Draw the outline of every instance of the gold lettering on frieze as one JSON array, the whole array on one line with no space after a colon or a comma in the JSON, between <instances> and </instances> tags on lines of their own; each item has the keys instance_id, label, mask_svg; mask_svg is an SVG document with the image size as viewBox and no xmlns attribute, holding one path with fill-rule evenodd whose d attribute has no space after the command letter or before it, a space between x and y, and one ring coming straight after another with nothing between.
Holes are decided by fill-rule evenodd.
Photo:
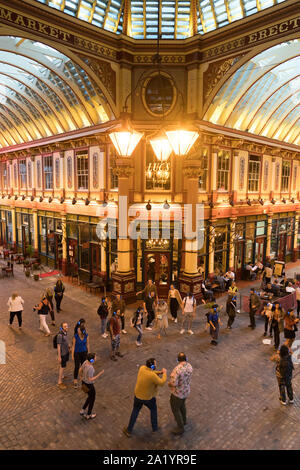
<instances>
[{"instance_id":1,"label":"gold lettering on frieze","mask_svg":"<svg viewBox=\"0 0 300 470\"><path fill-rule=\"evenodd\" d=\"M204 59L208 59L225 53L238 48L259 42L283 33L287 33L296 29L300 29L300 16L287 20L272 26L263 29L252 33L243 37L215 47L211 49L204 51L203 56Z\"/></svg>"},{"instance_id":2,"label":"gold lettering on frieze","mask_svg":"<svg viewBox=\"0 0 300 470\"><path fill-rule=\"evenodd\" d=\"M11 11L5 8L0 8L0 21L3 20L14 24L30 30L31 31L36 31L45 35L50 36L63 41L68 42L74 44L73 36L65 31L61 31L61 30L55 27L41 22L17 13Z\"/></svg>"}]
</instances>

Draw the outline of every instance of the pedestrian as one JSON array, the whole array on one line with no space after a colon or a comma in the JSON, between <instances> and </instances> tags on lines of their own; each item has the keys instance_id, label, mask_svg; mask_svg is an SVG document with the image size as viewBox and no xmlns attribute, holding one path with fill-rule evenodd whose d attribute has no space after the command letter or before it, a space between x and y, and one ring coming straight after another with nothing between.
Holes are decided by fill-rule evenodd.
<instances>
[{"instance_id":1,"label":"pedestrian","mask_svg":"<svg viewBox=\"0 0 300 470\"><path fill-rule=\"evenodd\" d=\"M156 395L158 386L163 386L167 379L167 372L164 368L160 371L155 370L157 365L155 358L151 358L146 361L146 365L144 365L139 368L134 395L134 404L128 426L123 429L124 434L128 437L131 437L134 425L141 409L145 405L150 410L152 430L155 433L158 429L157 412Z\"/></svg>"},{"instance_id":2,"label":"pedestrian","mask_svg":"<svg viewBox=\"0 0 300 470\"><path fill-rule=\"evenodd\" d=\"M255 319L255 315L261 304L260 298L258 296L255 292L255 289L251 287L250 292L249 305L249 309L250 325L247 326L250 327L253 329L255 329L256 325Z\"/></svg>"},{"instance_id":3,"label":"pedestrian","mask_svg":"<svg viewBox=\"0 0 300 470\"><path fill-rule=\"evenodd\" d=\"M102 297L102 299L97 311L98 316L99 315L101 322L100 332L103 338L107 338L109 336L106 332L107 321L109 313L110 307L111 309L111 304L107 297Z\"/></svg>"},{"instance_id":4,"label":"pedestrian","mask_svg":"<svg viewBox=\"0 0 300 470\"><path fill-rule=\"evenodd\" d=\"M299 319L300 313L300 283L298 283L296 288L296 292L297 308L297 316Z\"/></svg>"},{"instance_id":5,"label":"pedestrian","mask_svg":"<svg viewBox=\"0 0 300 470\"><path fill-rule=\"evenodd\" d=\"M192 330L192 324L196 314L196 300L190 291L187 296L183 299L182 306L182 319L180 335L181 333L182 335L185 331L184 327L186 322L187 322L188 328L187 332L191 335L195 333Z\"/></svg>"},{"instance_id":6,"label":"pedestrian","mask_svg":"<svg viewBox=\"0 0 300 470\"><path fill-rule=\"evenodd\" d=\"M156 321L157 328L158 330L158 334L157 339L161 339L162 332L163 333L164 333L166 337L167 333L168 323L168 307L167 303L163 300L162 299L157 302L157 303L155 307Z\"/></svg>"},{"instance_id":7,"label":"pedestrian","mask_svg":"<svg viewBox=\"0 0 300 470\"><path fill-rule=\"evenodd\" d=\"M168 295L168 305L170 309L171 314L173 322L177 324L177 315L178 307L183 305L182 304L182 299L179 290L175 288L174 284L170 284L170 287Z\"/></svg>"},{"instance_id":8,"label":"pedestrian","mask_svg":"<svg viewBox=\"0 0 300 470\"><path fill-rule=\"evenodd\" d=\"M236 294L238 291L238 286L237 288L236 283L234 280L231 285L228 289L228 294L233 293L231 294Z\"/></svg>"},{"instance_id":9,"label":"pedestrian","mask_svg":"<svg viewBox=\"0 0 300 470\"><path fill-rule=\"evenodd\" d=\"M208 319L210 327L210 334L212 338L211 343L211 344L216 346L218 344L219 326L223 324L222 323L219 316L219 309L217 304L214 304L211 308L210 313Z\"/></svg>"},{"instance_id":10,"label":"pedestrian","mask_svg":"<svg viewBox=\"0 0 300 470\"><path fill-rule=\"evenodd\" d=\"M85 362L81 366L79 372L80 377L82 380L82 388L87 392L88 396L81 410L80 411L80 415L85 417L87 420L96 418L96 413L93 414L92 411L94 406L96 395L96 391L94 386L94 382L104 373L104 370L100 371L97 375L94 375L95 371L93 366L96 360L96 355L93 353L88 353Z\"/></svg>"},{"instance_id":11,"label":"pedestrian","mask_svg":"<svg viewBox=\"0 0 300 470\"><path fill-rule=\"evenodd\" d=\"M276 375L278 383L280 396L279 395L279 400L282 405L286 405L286 396L285 389L286 389L290 404L294 403L293 395L292 380L293 371L294 367L288 347L286 345L282 345L280 349L279 355L275 358L277 363L276 366Z\"/></svg>"},{"instance_id":12,"label":"pedestrian","mask_svg":"<svg viewBox=\"0 0 300 470\"><path fill-rule=\"evenodd\" d=\"M266 303L268 304L264 305L262 312L261 310L261 315L264 316L265 321L264 328L264 332L263 337L267 336L268 330L269 327L269 334L271 338L272 336L272 320L273 314L272 309L273 305L270 303Z\"/></svg>"},{"instance_id":13,"label":"pedestrian","mask_svg":"<svg viewBox=\"0 0 300 470\"><path fill-rule=\"evenodd\" d=\"M131 326L135 328L138 332L136 343L137 346L141 346L142 345L141 340L143 333L142 327L143 321L143 307L139 306L141 307L138 307L134 314L133 318L131 320Z\"/></svg>"},{"instance_id":14,"label":"pedestrian","mask_svg":"<svg viewBox=\"0 0 300 470\"><path fill-rule=\"evenodd\" d=\"M192 376L193 370L192 366L187 361L187 357L182 351L178 356L177 360L178 364L173 370L170 376L170 379L168 383L171 392L170 399L171 410L172 410L175 420L177 424L177 428L172 431L173 434L178 435L182 435L184 432L184 427L187 421L186 418L186 407L185 402L190 393L190 384Z\"/></svg>"},{"instance_id":15,"label":"pedestrian","mask_svg":"<svg viewBox=\"0 0 300 470\"><path fill-rule=\"evenodd\" d=\"M273 271L271 265L268 263L267 263L264 270L264 280L265 284L271 283L272 275L273 275Z\"/></svg>"},{"instance_id":16,"label":"pedestrian","mask_svg":"<svg viewBox=\"0 0 300 470\"><path fill-rule=\"evenodd\" d=\"M125 329L125 307L126 307L125 303L120 294L117 294L115 298L112 303L112 310L115 311L119 310L120 311L121 329L122 333L125 334L128 332Z\"/></svg>"},{"instance_id":17,"label":"pedestrian","mask_svg":"<svg viewBox=\"0 0 300 470\"><path fill-rule=\"evenodd\" d=\"M19 328L20 330L22 327L22 313L24 306L24 300L19 296L17 292L14 292L9 298L7 303L10 316L9 322L9 326L12 326L13 322L15 316L17 316Z\"/></svg>"},{"instance_id":18,"label":"pedestrian","mask_svg":"<svg viewBox=\"0 0 300 470\"><path fill-rule=\"evenodd\" d=\"M76 323L74 329L74 335L77 334L78 330L82 324L83 325L85 329L85 326L86 320L83 318L82 318L77 322Z\"/></svg>"},{"instance_id":19,"label":"pedestrian","mask_svg":"<svg viewBox=\"0 0 300 470\"><path fill-rule=\"evenodd\" d=\"M111 341L111 354L110 358L114 361L118 361L117 360L116 356L123 357L123 354L121 354L120 349L120 337L121 329L120 312L118 309L117 311L113 311L113 312L108 324L110 333Z\"/></svg>"},{"instance_id":20,"label":"pedestrian","mask_svg":"<svg viewBox=\"0 0 300 470\"><path fill-rule=\"evenodd\" d=\"M237 301L236 295L232 294L229 294L227 299L226 306L226 312L228 316L227 329L232 329L232 325L234 322L236 314L237 308L236 299Z\"/></svg>"},{"instance_id":21,"label":"pedestrian","mask_svg":"<svg viewBox=\"0 0 300 470\"><path fill-rule=\"evenodd\" d=\"M284 312L282 308L281 307L279 302L275 302L275 303L272 308L272 314L273 312L272 320L272 324L271 322L273 333L274 331L274 349L278 352L279 352L280 340L280 334L284 329Z\"/></svg>"},{"instance_id":22,"label":"pedestrian","mask_svg":"<svg viewBox=\"0 0 300 470\"><path fill-rule=\"evenodd\" d=\"M72 345L72 359L74 362L74 388L77 389L78 387L78 374L80 366L84 363L86 359L89 352L89 337L86 331L86 327L85 322L80 320L77 325L79 326L73 336Z\"/></svg>"},{"instance_id":23,"label":"pedestrian","mask_svg":"<svg viewBox=\"0 0 300 470\"><path fill-rule=\"evenodd\" d=\"M62 310L60 306L62 301L65 289L65 288L61 280L59 279L56 283L55 288L54 286L55 297L57 312L58 313Z\"/></svg>"},{"instance_id":24,"label":"pedestrian","mask_svg":"<svg viewBox=\"0 0 300 470\"><path fill-rule=\"evenodd\" d=\"M69 352L70 350L68 338L68 325L66 322L62 322L59 331L57 335L57 348L59 368L58 386L62 391L68 387L63 383L64 375L64 370L66 366L69 359Z\"/></svg>"},{"instance_id":25,"label":"pedestrian","mask_svg":"<svg viewBox=\"0 0 300 470\"><path fill-rule=\"evenodd\" d=\"M148 330L152 330L152 325L155 318L155 306L156 304L155 293L152 289L148 295L143 304L144 312L146 314L147 318L146 329Z\"/></svg>"},{"instance_id":26,"label":"pedestrian","mask_svg":"<svg viewBox=\"0 0 300 470\"><path fill-rule=\"evenodd\" d=\"M48 288L46 291L46 297L50 305L50 313L49 311L51 318L51 323L54 327L55 325L55 320L54 309L53 302L54 292L52 288Z\"/></svg>"},{"instance_id":27,"label":"pedestrian","mask_svg":"<svg viewBox=\"0 0 300 470\"><path fill-rule=\"evenodd\" d=\"M145 301L151 291L154 291L155 295L156 301L158 301L158 295L156 286L153 282L152 279L148 279L147 283L145 287L142 291L137 292L136 295L143 294L143 297Z\"/></svg>"},{"instance_id":28,"label":"pedestrian","mask_svg":"<svg viewBox=\"0 0 300 470\"><path fill-rule=\"evenodd\" d=\"M297 326L298 321L299 323L299 318L296 318L293 310L291 309L286 312L286 313L284 317L284 336L286 340L285 344L289 349L292 354L292 345L295 339L296 331L298 331Z\"/></svg>"},{"instance_id":29,"label":"pedestrian","mask_svg":"<svg viewBox=\"0 0 300 470\"><path fill-rule=\"evenodd\" d=\"M44 293L41 298L41 300L39 304L34 307L34 310L38 312L39 317L39 321L40 325L39 330L45 332L44 336L50 336L50 332L46 319L51 309L51 306Z\"/></svg>"}]
</instances>

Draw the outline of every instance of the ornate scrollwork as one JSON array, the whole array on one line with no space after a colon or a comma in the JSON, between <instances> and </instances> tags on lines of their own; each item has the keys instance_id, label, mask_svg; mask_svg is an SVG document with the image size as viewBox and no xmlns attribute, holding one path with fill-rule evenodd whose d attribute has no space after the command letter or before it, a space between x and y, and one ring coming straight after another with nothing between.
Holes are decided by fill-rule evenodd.
<instances>
[{"instance_id":1,"label":"ornate scrollwork","mask_svg":"<svg viewBox=\"0 0 300 470\"><path fill-rule=\"evenodd\" d=\"M114 175L119 177L120 178L129 178L134 172L134 168L129 166L120 166L112 169Z\"/></svg>"},{"instance_id":2,"label":"ornate scrollwork","mask_svg":"<svg viewBox=\"0 0 300 470\"><path fill-rule=\"evenodd\" d=\"M116 72L112 68L110 63L104 60L96 59L81 55L80 57L91 69L99 78L104 85L108 92L110 94L114 101L116 101Z\"/></svg>"},{"instance_id":3,"label":"ornate scrollwork","mask_svg":"<svg viewBox=\"0 0 300 470\"><path fill-rule=\"evenodd\" d=\"M218 61L210 64L207 71L205 73L203 78L204 86L204 101L208 98L214 88L221 79L229 70L243 55L238 55L240 56L233 57L223 60Z\"/></svg>"}]
</instances>

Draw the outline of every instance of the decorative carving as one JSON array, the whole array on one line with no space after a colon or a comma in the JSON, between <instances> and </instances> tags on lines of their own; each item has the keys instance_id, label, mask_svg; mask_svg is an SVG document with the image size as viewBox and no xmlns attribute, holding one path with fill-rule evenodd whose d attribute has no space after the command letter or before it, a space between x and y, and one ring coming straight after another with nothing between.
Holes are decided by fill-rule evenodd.
<instances>
[{"instance_id":1,"label":"decorative carving","mask_svg":"<svg viewBox=\"0 0 300 470\"><path fill-rule=\"evenodd\" d=\"M244 144L244 140L242 139L238 139L240 140L233 140L232 143L232 148L234 148L238 149L242 148L243 144Z\"/></svg>"},{"instance_id":2,"label":"decorative carving","mask_svg":"<svg viewBox=\"0 0 300 470\"><path fill-rule=\"evenodd\" d=\"M134 172L134 168L129 166L120 166L112 169L114 175L119 177L120 178L129 178Z\"/></svg>"},{"instance_id":3,"label":"decorative carving","mask_svg":"<svg viewBox=\"0 0 300 470\"><path fill-rule=\"evenodd\" d=\"M59 188L60 186L60 157L59 157L55 159L55 182L56 188Z\"/></svg>"},{"instance_id":4,"label":"decorative carving","mask_svg":"<svg viewBox=\"0 0 300 470\"><path fill-rule=\"evenodd\" d=\"M70 155L67 159L67 180L68 188L71 189L72 187L72 158Z\"/></svg>"},{"instance_id":5,"label":"decorative carving","mask_svg":"<svg viewBox=\"0 0 300 470\"><path fill-rule=\"evenodd\" d=\"M183 169L183 172L184 176L190 179L198 179L200 175L201 171L201 169L198 165L197 167L187 167Z\"/></svg>"},{"instance_id":6,"label":"decorative carving","mask_svg":"<svg viewBox=\"0 0 300 470\"><path fill-rule=\"evenodd\" d=\"M98 180L98 171L99 161L99 157L97 152L96 151L93 155L93 188L96 189L98 188L99 181Z\"/></svg>"},{"instance_id":7,"label":"decorative carving","mask_svg":"<svg viewBox=\"0 0 300 470\"><path fill-rule=\"evenodd\" d=\"M268 185L269 169L269 162L267 159L264 163L264 180L263 187L264 191L267 191Z\"/></svg>"},{"instance_id":8,"label":"decorative carving","mask_svg":"<svg viewBox=\"0 0 300 470\"><path fill-rule=\"evenodd\" d=\"M27 164L28 181L28 184L29 188L32 188L32 163L30 159Z\"/></svg>"},{"instance_id":9,"label":"decorative carving","mask_svg":"<svg viewBox=\"0 0 300 470\"><path fill-rule=\"evenodd\" d=\"M240 159L239 174L239 189L242 190L244 189L244 185L245 169L245 157L241 157Z\"/></svg>"},{"instance_id":10,"label":"decorative carving","mask_svg":"<svg viewBox=\"0 0 300 470\"><path fill-rule=\"evenodd\" d=\"M204 101L208 98L214 88L221 79L230 69L243 55L238 56L229 58L224 60L220 60L216 62L210 64L207 70L204 74L203 80L204 86Z\"/></svg>"},{"instance_id":11,"label":"decorative carving","mask_svg":"<svg viewBox=\"0 0 300 470\"><path fill-rule=\"evenodd\" d=\"M116 102L116 72L112 68L110 63L103 60L97 59L92 58L84 56L79 56L91 69L99 78L115 102Z\"/></svg>"},{"instance_id":12,"label":"decorative carving","mask_svg":"<svg viewBox=\"0 0 300 470\"><path fill-rule=\"evenodd\" d=\"M183 55L161 55L161 63L168 64L184 64L187 58ZM134 63L145 64L153 64L153 54L145 55L147 54L143 55L137 55L133 57L133 59Z\"/></svg>"},{"instance_id":13,"label":"decorative carving","mask_svg":"<svg viewBox=\"0 0 300 470\"><path fill-rule=\"evenodd\" d=\"M277 162L275 168L275 190L278 191L279 189L279 184L280 168L280 162Z\"/></svg>"},{"instance_id":14,"label":"decorative carving","mask_svg":"<svg viewBox=\"0 0 300 470\"><path fill-rule=\"evenodd\" d=\"M134 290L134 282L129 282L125 284L124 289L124 293L133 292Z\"/></svg>"},{"instance_id":15,"label":"decorative carving","mask_svg":"<svg viewBox=\"0 0 300 470\"><path fill-rule=\"evenodd\" d=\"M37 160L36 168L37 170L37 187L40 188L41 188L41 161L39 160Z\"/></svg>"}]
</instances>

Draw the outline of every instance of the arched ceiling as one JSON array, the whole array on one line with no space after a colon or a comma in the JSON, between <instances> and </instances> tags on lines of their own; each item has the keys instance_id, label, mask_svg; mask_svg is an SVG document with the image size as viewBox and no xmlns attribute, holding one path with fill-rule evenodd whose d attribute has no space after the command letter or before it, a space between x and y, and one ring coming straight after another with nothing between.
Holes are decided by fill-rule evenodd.
<instances>
[{"instance_id":1,"label":"arched ceiling","mask_svg":"<svg viewBox=\"0 0 300 470\"><path fill-rule=\"evenodd\" d=\"M215 124L256 134L298 145L300 144L300 38L274 46L255 56L236 71L226 82L216 95L212 103L205 114L204 119Z\"/></svg>"},{"instance_id":2,"label":"arched ceiling","mask_svg":"<svg viewBox=\"0 0 300 470\"><path fill-rule=\"evenodd\" d=\"M22 38L10 37L1 37L0 48L0 145L4 147L80 129L107 121L108 117L100 101L105 102L102 92L82 68L68 57L53 48L38 42Z\"/></svg>"},{"instance_id":3,"label":"arched ceiling","mask_svg":"<svg viewBox=\"0 0 300 470\"><path fill-rule=\"evenodd\" d=\"M191 1L177 0L127 0L128 8L127 24L124 24L124 10L125 0L35 0L51 7L99 27L118 34L122 32L136 39L156 39L158 28L158 9L160 4L161 29L162 39L184 39L195 34L194 24L196 24L198 34L204 34L238 20L280 3L287 0L195 0L193 10Z\"/></svg>"}]
</instances>

